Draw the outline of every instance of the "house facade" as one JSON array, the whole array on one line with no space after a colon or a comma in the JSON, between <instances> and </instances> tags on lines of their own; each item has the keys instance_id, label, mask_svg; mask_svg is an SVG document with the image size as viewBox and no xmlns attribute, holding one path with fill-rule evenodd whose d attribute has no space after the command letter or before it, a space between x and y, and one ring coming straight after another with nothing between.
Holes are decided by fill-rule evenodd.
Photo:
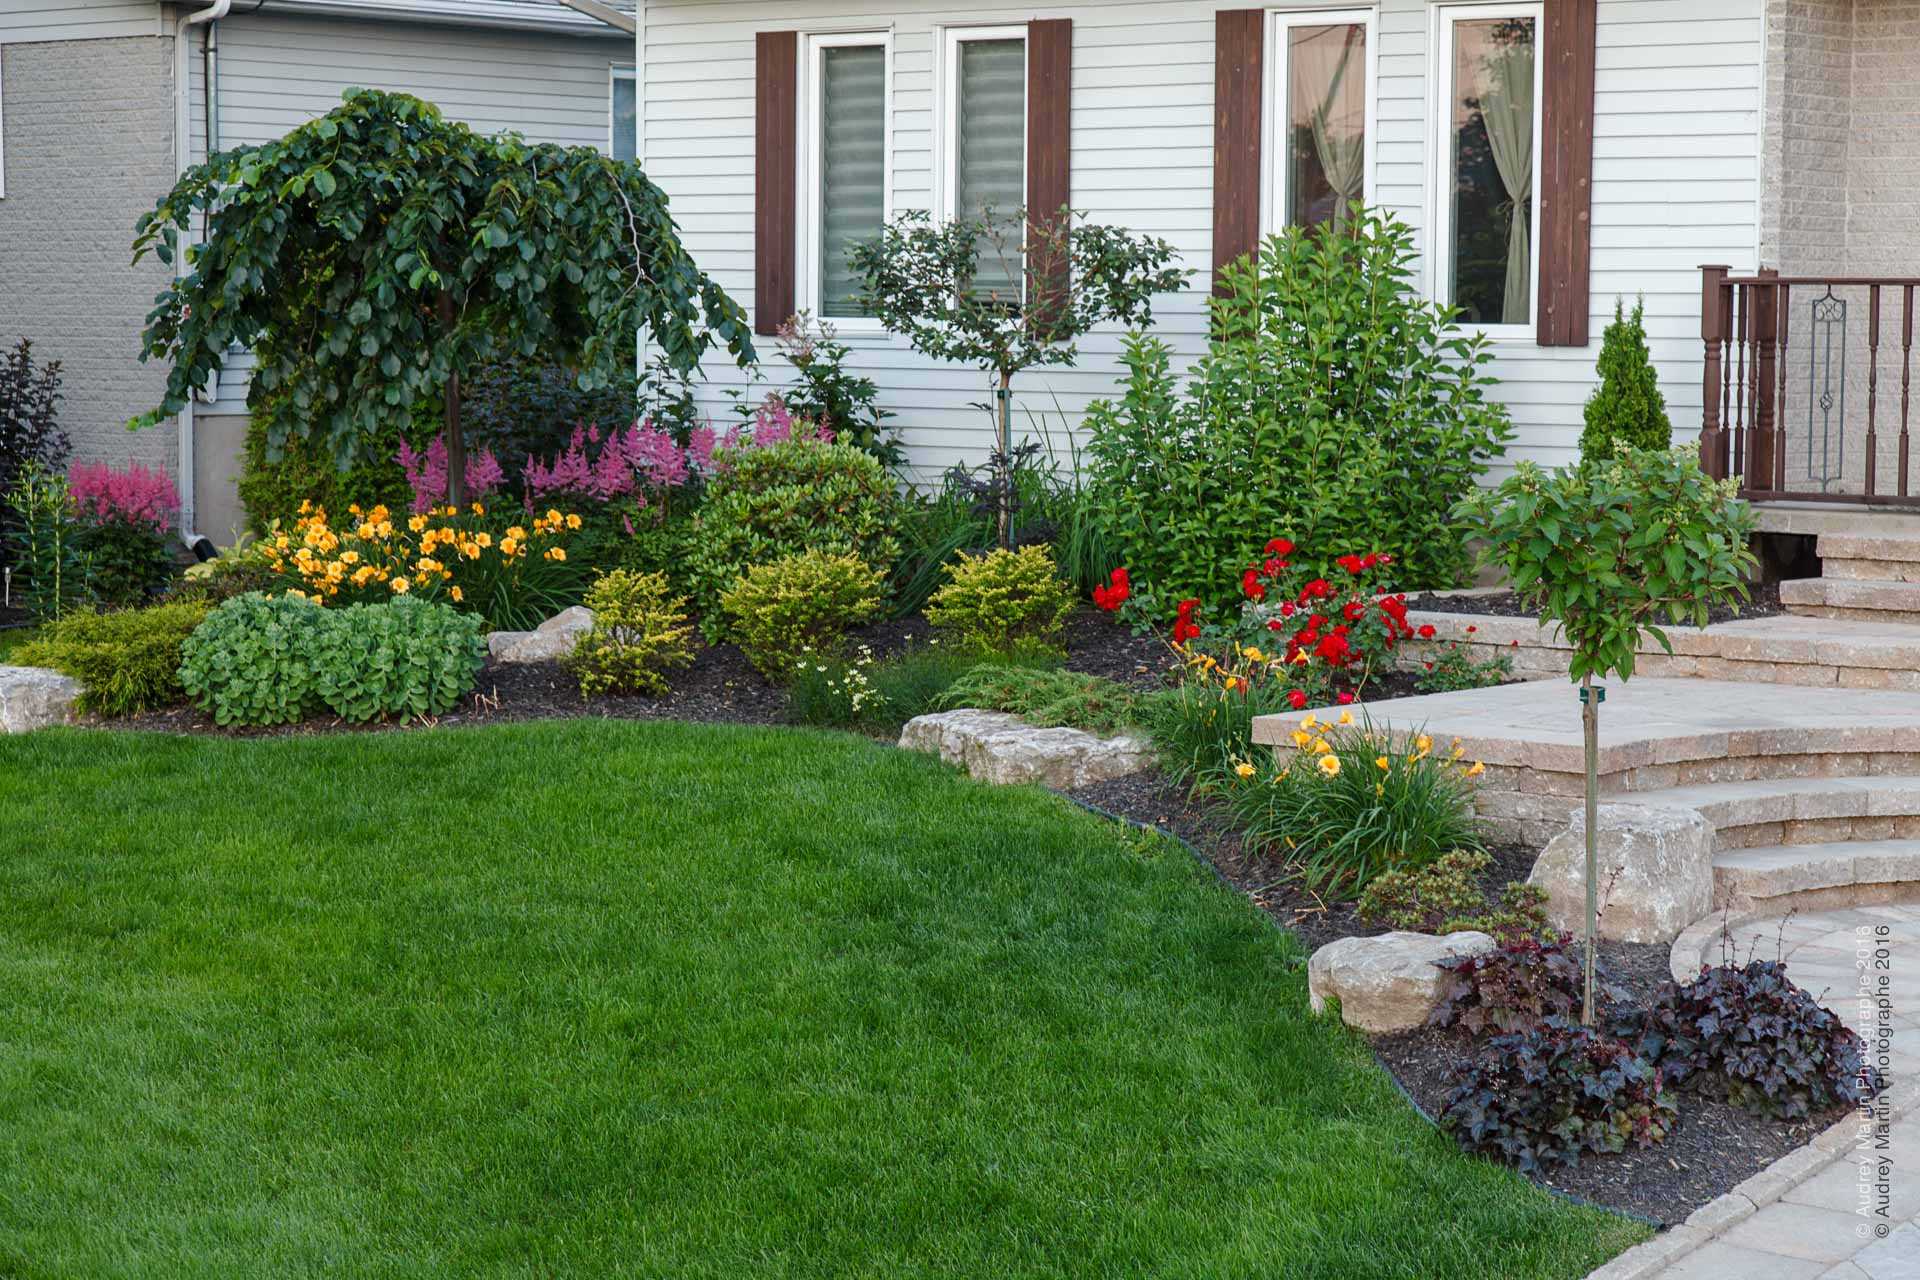
<instances>
[{"instance_id":1,"label":"house facade","mask_svg":"<svg viewBox=\"0 0 1920 1280\"><path fill-rule=\"evenodd\" d=\"M63 362L65 396L60 415L81 460L138 461L174 473L190 503L184 526L223 544L244 522L234 490L245 427L246 361L241 355L194 408L185 433L180 422L130 434L126 420L160 402L165 370L138 360L140 329L171 268L152 259L130 264L134 223L171 187L179 171L215 149L268 141L337 105L345 88L360 86L412 92L478 129L518 131L537 141L594 146L631 156L635 97L630 2L611 21L552 0L267 0L165 4L139 0L0 0L0 343L31 337L39 358Z\"/></svg>"},{"instance_id":2,"label":"house facade","mask_svg":"<svg viewBox=\"0 0 1920 1280\"><path fill-rule=\"evenodd\" d=\"M1091 218L1167 238L1197 273L1194 289L1156 304L1157 329L1189 360L1203 349L1208 273L1287 221L1322 221L1351 196L1385 208L1414 227L1421 253L1418 286L1488 333L1517 434L1509 456L1558 465L1574 458L1602 331L1618 299L1645 298L1649 336L1678 434L1699 430L1703 411L1703 264L1752 271L1915 270L1920 214L1920 4L1887 0L1389 0L1241 6L1153 1L960 7L938 0L646 0L638 35L641 160L668 193L695 258L749 308L764 333L789 309L832 317L897 420L923 474L982 459L992 440L984 374L922 358L857 315L834 261L844 243L905 209L1068 202ZM1062 445L1090 401L1113 391L1121 333L1110 330L1084 341L1077 367L1025 374L1016 389L1026 429ZM716 408L738 376L715 366L707 392Z\"/></svg>"}]
</instances>

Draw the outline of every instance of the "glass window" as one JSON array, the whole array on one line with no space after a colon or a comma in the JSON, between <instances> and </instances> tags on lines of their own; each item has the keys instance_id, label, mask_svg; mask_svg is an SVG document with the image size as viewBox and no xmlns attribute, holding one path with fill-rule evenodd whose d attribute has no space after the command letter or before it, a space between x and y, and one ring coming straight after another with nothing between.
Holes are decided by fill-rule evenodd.
<instances>
[{"instance_id":1,"label":"glass window","mask_svg":"<svg viewBox=\"0 0 1920 1280\"><path fill-rule=\"evenodd\" d=\"M829 318L862 317L868 312L856 299L862 284L847 260L853 245L880 235L886 215L886 98L887 52L882 44L828 46L820 49L819 74L819 314Z\"/></svg>"},{"instance_id":2,"label":"glass window","mask_svg":"<svg viewBox=\"0 0 1920 1280\"><path fill-rule=\"evenodd\" d=\"M953 212L958 217L976 217L991 210L998 222L1024 207L1026 166L1026 51L1024 38L972 36L958 32L952 64L955 79L952 151ZM1007 222L1003 234L980 248L976 288L1017 302L1023 280L1022 233L1016 225Z\"/></svg>"},{"instance_id":3,"label":"glass window","mask_svg":"<svg viewBox=\"0 0 1920 1280\"><path fill-rule=\"evenodd\" d=\"M1446 21L1445 165L1446 289L1442 299L1459 309L1461 323L1523 325L1531 323L1535 273L1534 210L1537 163L1537 16L1531 12L1485 17L1477 9Z\"/></svg>"},{"instance_id":4,"label":"glass window","mask_svg":"<svg viewBox=\"0 0 1920 1280\"><path fill-rule=\"evenodd\" d=\"M1315 226L1330 222L1337 227L1347 224L1353 204L1366 199L1367 24L1363 16L1346 22L1348 15L1317 14L1279 17L1284 54L1282 98L1274 115L1285 122L1281 141L1279 211L1284 225Z\"/></svg>"},{"instance_id":5,"label":"glass window","mask_svg":"<svg viewBox=\"0 0 1920 1280\"><path fill-rule=\"evenodd\" d=\"M636 84L635 73L628 69L615 69L612 80L611 133L610 155L617 160L630 161L637 157L637 137Z\"/></svg>"}]
</instances>

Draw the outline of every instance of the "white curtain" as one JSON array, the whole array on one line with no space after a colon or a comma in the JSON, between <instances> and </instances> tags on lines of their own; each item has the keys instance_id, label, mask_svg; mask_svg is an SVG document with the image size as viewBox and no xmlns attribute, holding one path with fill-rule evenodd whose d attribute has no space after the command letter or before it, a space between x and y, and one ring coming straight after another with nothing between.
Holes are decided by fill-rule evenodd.
<instances>
[{"instance_id":1,"label":"white curtain","mask_svg":"<svg viewBox=\"0 0 1920 1280\"><path fill-rule=\"evenodd\" d=\"M1534 50L1531 44L1516 43L1488 56L1483 63L1487 86L1479 101L1492 155L1512 208L1509 234L1502 322L1515 325L1529 322L1531 299L1531 252L1529 220L1533 180Z\"/></svg>"},{"instance_id":2,"label":"white curtain","mask_svg":"<svg viewBox=\"0 0 1920 1280\"><path fill-rule=\"evenodd\" d=\"M1365 27L1358 24L1297 29L1291 47L1292 119L1310 126L1316 157L1337 198L1332 218L1336 229L1347 223L1351 203L1362 198L1364 181L1365 111Z\"/></svg>"}]
</instances>

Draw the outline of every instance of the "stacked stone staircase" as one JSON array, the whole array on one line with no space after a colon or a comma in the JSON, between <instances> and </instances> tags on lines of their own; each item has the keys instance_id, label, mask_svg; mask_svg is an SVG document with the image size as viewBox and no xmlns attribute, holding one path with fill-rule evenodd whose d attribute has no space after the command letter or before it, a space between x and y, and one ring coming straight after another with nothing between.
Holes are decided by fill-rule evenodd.
<instances>
[{"instance_id":1,"label":"stacked stone staircase","mask_svg":"<svg viewBox=\"0 0 1920 1280\"><path fill-rule=\"evenodd\" d=\"M1856 622L1889 623L1914 626L1920 635L1920 535L1885 533L1823 533L1816 544L1823 568L1819 578L1789 580L1781 584L1781 600L1788 612L1797 616Z\"/></svg>"}]
</instances>

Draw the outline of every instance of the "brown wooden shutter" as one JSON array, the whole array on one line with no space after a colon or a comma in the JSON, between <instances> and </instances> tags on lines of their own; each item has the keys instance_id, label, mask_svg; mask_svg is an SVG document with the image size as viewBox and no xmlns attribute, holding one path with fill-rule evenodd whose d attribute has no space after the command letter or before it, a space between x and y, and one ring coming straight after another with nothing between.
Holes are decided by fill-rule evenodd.
<instances>
[{"instance_id":1,"label":"brown wooden shutter","mask_svg":"<svg viewBox=\"0 0 1920 1280\"><path fill-rule=\"evenodd\" d=\"M1545 7L1545 45L1540 188L1540 276L1536 327L1539 346L1587 346L1589 341L1589 300L1597 0L1547 0Z\"/></svg>"},{"instance_id":2,"label":"brown wooden shutter","mask_svg":"<svg viewBox=\"0 0 1920 1280\"><path fill-rule=\"evenodd\" d=\"M1263 9L1219 11L1216 16L1216 79L1214 117L1214 162L1213 257L1216 293L1221 268L1257 250L1259 240L1263 70L1266 18Z\"/></svg>"},{"instance_id":3,"label":"brown wooden shutter","mask_svg":"<svg viewBox=\"0 0 1920 1280\"><path fill-rule=\"evenodd\" d=\"M756 40L755 265L754 332L772 336L794 312L796 263L798 39L796 31L758 33Z\"/></svg>"},{"instance_id":4,"label":"brown wooden shutter","mask_svg":"<svg viewBox=\"0 0 1920 1280\"><path fill-rule=\"evenodd\" d=\"M1029 296L1036 316L1045 327L1048 313L1069 288L1070 260L1066 253L1048 251L1066 248L1062 237L1071 204L1070 114L1073 25L1071 19L1031 20L1027 26L1027 87L1026 182L1029 231Z\"/></svg>"}]
</instances>

